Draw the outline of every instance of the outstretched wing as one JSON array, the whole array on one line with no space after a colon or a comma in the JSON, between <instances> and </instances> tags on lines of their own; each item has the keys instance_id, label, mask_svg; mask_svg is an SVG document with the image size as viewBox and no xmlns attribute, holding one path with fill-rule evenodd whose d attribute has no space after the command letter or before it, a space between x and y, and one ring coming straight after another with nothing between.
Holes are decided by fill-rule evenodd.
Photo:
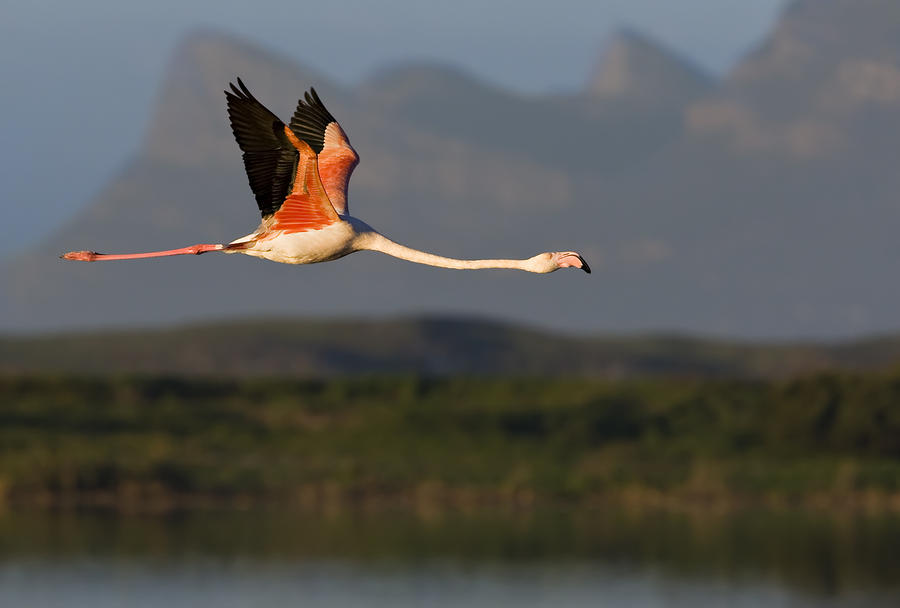
<instances>
[{"instance_id":1,"label":"outstretched wing","mask_svg":"<svg viewBox=\"0 0 900 608\"><path fill-rule=\"evenodd\" d=\"M290 122L290 130L317 155L318 172L329 200L339 214L346 215L348 211L347 188L352 173L359 161L359 156L350 144L343 130L321 101L313 87L298 102L297 108Z\"/></svg>"},{"instance_id":2,"label":"outstretched wing","mask_svg":"<svg viewBox=\"0 0 900 608\"><path fill-rule=\"evenodd\" d=\"M284 123L258 101L249 91L239 77L236 85L230 83L231 91L225 91L229 119L236 140L243 153L243 159L250 186L264 220L272 216L282 205L287 195L291 192L297 169L299 153L286 136Z\"/></svg>"},{"instance_id":3,"label":"outstretched wing","mask_svg":"<svg viewBox=\"0 0 900 608\"><path fill-rule=\"evenodd\" d=\"M341 220L330 201L320 179L316 155L307 143L296 136L289 128L284 127L285 136L298 154L298 162L292 190L278 211L272 216L269 226L270 230L280 230L288 232L300 232L320 229Z\"/></svg>"}]
</instances>

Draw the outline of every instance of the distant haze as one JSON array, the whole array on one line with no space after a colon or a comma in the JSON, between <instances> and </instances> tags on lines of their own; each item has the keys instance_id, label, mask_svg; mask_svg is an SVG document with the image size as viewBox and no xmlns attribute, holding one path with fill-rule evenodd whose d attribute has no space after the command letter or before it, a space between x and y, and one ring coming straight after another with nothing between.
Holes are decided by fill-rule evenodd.
<instances>
[{"instance_id":1,"label":"distant haze","mask_svg":"<svg viewBox=\"0 0 900 608\"><path fill-rule=\"evenodd\" d=\"M720 78L650 35L630 27L617 31L578 89L523 94L451 65L420 60L396 64L348 86L318 66L229 31L198 29L180 40L164 73L145 138L89 205L36 246L22 252L0 269L0 322L8 330L165 323L241 315L399 315L415 313L471 314L583 332L663 329L752 337L834 337L896 330L900 325L900 283L894 280L900 253L900 172L900 4L895 0L794 0L763 41ZM66 250L137 251L203 242L222 242L247 233L259 220L223 109L222 88L238 73L277 114L290 116L299 94L313 82L334 115L338 117L363 159L351 182L351 211L395 239L415 247L460 257L525 257L544 250L580 249L596 270L592 276L567 271L542 278L524 273L439 271L364 252L333 263L298 268L244 258L209 256L117 264L72 264L55 258ZM34 140L48 169L29 185L33 193L45 193L80 156L63 154L64 135L80 121L55 119L53 136ZM108 112L103 102L92 113Z\"/></svg>"},{"instance_id":2,"label":"distant haze","mask_svg":"<svg viewBox=\"0 0 900 608\"><path fill-rule=\"evenodd\" d=\"M0 222L15 229L4 231L0 253L12 253L54 230L86 204L139 146L166 64L177 41L194 27L211 27L235 33L319 69L330 78L345 84L356 83L378 69L399 61L430 59L457 66L499 85L526 92L570 91L581 88L610 32L625 25L648 33L712 72L721 72L759 39L770 26L783 0L561 0L554 3L468 0L445 3L393 0L384 2L338 1L183 2L174 0L141 3L94 0L73 3L5 0L0 11L0 81L5 89L0 101Z\"/></svg>"}]
</instances>

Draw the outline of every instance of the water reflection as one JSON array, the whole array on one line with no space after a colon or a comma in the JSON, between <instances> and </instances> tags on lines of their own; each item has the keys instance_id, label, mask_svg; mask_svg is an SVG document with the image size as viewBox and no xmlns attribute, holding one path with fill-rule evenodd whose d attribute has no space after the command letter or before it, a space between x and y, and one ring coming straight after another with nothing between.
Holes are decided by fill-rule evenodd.
<instances>
[{"instance_id":1,"label":"water reflection","mask_svg":"<svg viewBox=\"0 0 900 608\"><path fill-rule=\"evenodd\" d=\"M629 513L620 509L599 509L411 514L405 511L313 513L265 510L188 512L161 516L124 516L101 512L23 513L10 511L0 516L0 605L70 605L74 596L84 606L126 605L279 605L302 596L302 605L633 605L651 606L710 605L896 605L900 597L900 517L829 516L804 512L747 512L723 514Z\"/></svg>"},{"instance_id":2,"label":"water reflection","mask_svg":"<svg viewBox=\"0 0 900 608\"><path fill-rule=\"evenodd\" d=\"M0 603L11 606L55 606L103 608L112 606L218 608L257 606L299 606L328 608L354 606L396 607L441 606L489 607L588 606L694 607L699 606L795 607L896 606L896 598L880 592L861 592L819 597L761 582L683 581L651 572L607 568L593 564L558 567L543 565L483 565L467 567L432 563L402 568L340 563L254 564L216 564L189 562L177 567L151 567L93 562L61 565L27 564L14 569L0 565Z\"/></svg>"}]
</instances>

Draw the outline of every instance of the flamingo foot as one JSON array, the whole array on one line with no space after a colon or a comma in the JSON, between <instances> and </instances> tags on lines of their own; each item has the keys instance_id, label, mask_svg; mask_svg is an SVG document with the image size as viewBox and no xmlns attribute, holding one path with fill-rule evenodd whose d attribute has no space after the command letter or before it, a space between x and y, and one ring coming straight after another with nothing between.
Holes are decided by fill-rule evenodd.
<instances>
[{"instance_id":1,"label":"flamingo foot","mask_svg":"<svg viewBox=\"0 0 900 608\"><path fill-rule=\"evenodd\" d=\"M74 251L63 254L59 258L76 261L84 261L88 262L96 260L99 254L95 252L89 251Z\"/></svg>"}]
</instances>

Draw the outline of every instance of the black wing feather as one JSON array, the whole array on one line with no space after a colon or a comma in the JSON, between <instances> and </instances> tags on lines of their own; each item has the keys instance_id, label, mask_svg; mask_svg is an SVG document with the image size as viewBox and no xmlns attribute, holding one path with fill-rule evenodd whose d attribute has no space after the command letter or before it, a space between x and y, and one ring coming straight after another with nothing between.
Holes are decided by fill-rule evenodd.
<instances>
[{"instance_id":1,"label":"black wing feather","mask_svg":"<svg viewBox=\"0 0 900 608\"><path fill-rule=\"evenodd\" d=\"M236 86L230 83L231 91L225 91L230 122L236 140L243 153L243 159L250 186L264 219L275 213L281 206L292 189L298 163L299 153L290 142L284 132L285 124L258 101L249 91L239 77Z\"/></svg>"},{"instance_id":2,"label":"black wing feather","mask_svg":"<svg viewBox=\"0 0 900 608\"><path fill-rule=\"evenodd\" d=\"M324 145L324 136L327 126L331 123L336 121L321 101L313 87L305 94L303 99L298 100L297 108L290 122L290 128L297 136L308 144L316 154L321 153Z\"/></svg>"}]
</instances>

